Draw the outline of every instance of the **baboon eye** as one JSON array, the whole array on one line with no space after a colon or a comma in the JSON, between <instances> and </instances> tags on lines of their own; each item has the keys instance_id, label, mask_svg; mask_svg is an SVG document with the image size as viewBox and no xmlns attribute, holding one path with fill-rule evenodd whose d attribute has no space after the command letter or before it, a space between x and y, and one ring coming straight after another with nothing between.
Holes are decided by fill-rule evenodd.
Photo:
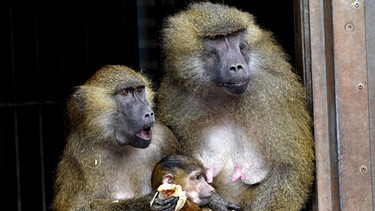
<instances>
[{"instance_id":1,"label":"baboon eye","mask_svg":"<svg viewBox=\"0 0 375 211\"><path fill-rule=\"evenodd\" d=\"M144 86L139 86L137 87L136 88L137 93L138 92L142 92L144 88Z\"/></svg>"},{"instance_id":2,"label":"baboon eye","mask_svg":"<svg viewBox=\"0 0 375 211\"><path fill-rule=\"evenodd\" d=\"M125 96L129 93L128 89L124 89L120 91L120 94L124 96Z\"/></svg>"},{"instance_id":3,"label":"baboon eye","mask_svg":"<svg viewBox=\"0 0 375 211\"><path fill-rule=\"evenodd\" d=\"M196 180L200 180L204 177L203 176L202 174L198 174L196 177Z\"/></svg>"},{"instance_id":4,"label":"baboon eye","mask_svg":"<svg viewBox=\"0 0 375 211\"><path fill-rule=\"evenodd\" d=\"M237 31L236 31L230 34L230 36L235 37L240 35L246 30L239 30Z\"/></svg>"}]
</instances>

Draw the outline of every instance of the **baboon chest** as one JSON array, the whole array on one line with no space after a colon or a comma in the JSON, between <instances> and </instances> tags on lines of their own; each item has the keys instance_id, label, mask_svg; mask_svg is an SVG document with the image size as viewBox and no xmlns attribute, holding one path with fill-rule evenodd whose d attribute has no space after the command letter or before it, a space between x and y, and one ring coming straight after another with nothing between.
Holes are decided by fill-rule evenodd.
<instances>
[{"instance_id":1,"label":"baboon chest","mask_svg":"<svg viewBox=\"0 0 375 211\"><path fill-rule=\"evenodd\" d=\"M265 157L259 149L256 141L252 140L245 127L243 127L239 124L231 122L223 122L223 123L208 127L203 128L202 131L203 138L201 143L196 152L197 157L201 160L206 168L213 169L214 177L220 175L221 178L225 178L225 183L229 183L231 184L240 181L243 183L251 185L261 182L267 175L270 167Z\"/></svg>"}]
</instances>

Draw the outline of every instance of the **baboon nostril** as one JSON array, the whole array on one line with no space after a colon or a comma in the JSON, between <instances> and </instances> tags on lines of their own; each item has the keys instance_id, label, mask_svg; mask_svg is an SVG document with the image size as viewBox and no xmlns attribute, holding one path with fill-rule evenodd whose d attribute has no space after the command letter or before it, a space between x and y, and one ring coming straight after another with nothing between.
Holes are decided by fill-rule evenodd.
<instances>
[{"instance_id":1,"label":"baboon nostril","mask_svg":"<svg viewBox=\"0 0 375 211\"><path fill-rule=\"evenodd\" d=\"M154 115L154 113L152 112L148 112L150 113L146 113L145 116L146 117L153 117Z\"/></svg>"},{"instance_id":2,"label":"baboon nostril","mask_svg":"<svg viewBox=\"0 0 375 211\"><path fill-rule=\"evenodd\" d=\"M231 65L229 69L231 71L235 71L242 70L243 69L243 65L239 64L237 66L235 65Z\"/></svg>"}]
</instances>

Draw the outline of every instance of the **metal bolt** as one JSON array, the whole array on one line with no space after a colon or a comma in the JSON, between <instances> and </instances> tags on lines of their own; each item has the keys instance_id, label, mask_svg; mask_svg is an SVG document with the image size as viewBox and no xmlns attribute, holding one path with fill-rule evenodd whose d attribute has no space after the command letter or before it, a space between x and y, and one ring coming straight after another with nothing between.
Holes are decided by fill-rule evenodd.
<instances>
[{"instance_id":1,"label":"metal bolt","mask_svg":"<svg viewBox=\"0 0 375 211\"><path fill-rule=\"evenodd\" d=\"M360 168L360 172L364 173L367 172L367 167L365 166L361 166Z\"/></svg>"},{"instance_id":2,"label":"metal bolt","mask_svg":"<svg viewBox=\"0 0 375 211\"><path fill-rule=\"evenodd\" d=\"M345 30L348 32L352 32L354 29L354 25L351 23L347 23L345 26Z\"/></svg>"},{"instance_id":3,"label":"metal bolt","mask_svg":"<svg viewBox=\"0 0 375 211\"><path fill-rule=\"evenodd\" d=\"M358 90L362 90L364 87L364 85L362 84L358 84L357 87Z\"/></svg>"},{"instance_id":4,"label":"metal bolt","mask_svg":"<svg viewBox=\"0 0 375 211\"><path fill-rule=\"evenodd\" d=\"M352 7L356 8L357 10L360 6L360 2L359 2L356 0L353 4L352 2Z\"/></svg>"}]
</instances>

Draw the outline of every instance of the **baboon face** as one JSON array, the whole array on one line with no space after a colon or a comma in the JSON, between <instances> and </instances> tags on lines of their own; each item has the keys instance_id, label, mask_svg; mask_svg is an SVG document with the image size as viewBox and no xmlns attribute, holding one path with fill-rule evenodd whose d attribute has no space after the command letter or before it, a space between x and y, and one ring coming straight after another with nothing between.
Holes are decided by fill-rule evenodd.
<instances>
[{"instance_id":1,"label":"baboon face","mask_svg":"<svg viewBox=\"0 0 375 211\"><path fill-rule=\"evenodd\" d=\"M117 119L118 126L117 126L115 131L116 137L117 142L121 145L126 145L128 144L134 147L140 148L144 148L148 147L151 141L152 137L152 133L151 128L155 123L155 119L154 114L147 103L145 86L138 86L136 87L121 87L116 90L115 97L119 109Z\"/></svg>"},{"instance_id":2,"label":"baboon face","mask_svg":"<svg viewBox=\"0 0 375 211\"><path fill-rule=\"evenodd\" d=\"M180 154L177 154L165 157L155 166L155 167L152 173L152 177L151 181L153 189L157 189L161 184L174 184L181 185L182 189L186 192L187 197L196 204L200 206L203 206L209 203L213 194L215 190L212 186L207 183L205 176L205 170L203 166L200 161L192 157Z\"/></svg>"},{"instance_id":3,"label":"baboon face","mask_svg":"<svg viewBox=\"0 0 375 211\"><path fill-rule=\"evenodd\" d=\"M155 122L154 113L152 109L153 101L153 92L147 79L140 74L129 68L117 65L110 65L104 67L98 71L83 85L78 87L72 97L68 104L68 113L73 130L85 129L87 135L92 139L106 140L108 144L115 144L123 146L129 145L138 148L144 148L148 147L152 139L152 134L151 129Z\"/></svg>"},{"instance_id":4,"label":"baboon face","mask_svg":"<svg viewBox=\"0 0 375 211\"><path fill-rule=\"evenodd\" d=\"M204 68L208 71L209 76L216 85L224 88L231 95L243 94L247 89L249 83L250 77L248 65L248 60L249 48L244 41L246 30L241 30L227 35L218 35L216 36L203 38L203 45L204 49L202 55L202 60L204 64Z\"/></svg>"},{"instance_id":5,"label":"baboon face","mask_svg":"<svg viewBox=\"0 0 375 211\"><path fill-rule=\"evenodd\" d=\"M187 175L184 177L188 178L186 180L185 186L183 189L187 191L187 196L195 203L201 206L208 204L212 195L214 192L214 188L210 185L207 182L204 175L204 168L202 167L201 169L191 172Z\"/></svg>"}]
</instances>

